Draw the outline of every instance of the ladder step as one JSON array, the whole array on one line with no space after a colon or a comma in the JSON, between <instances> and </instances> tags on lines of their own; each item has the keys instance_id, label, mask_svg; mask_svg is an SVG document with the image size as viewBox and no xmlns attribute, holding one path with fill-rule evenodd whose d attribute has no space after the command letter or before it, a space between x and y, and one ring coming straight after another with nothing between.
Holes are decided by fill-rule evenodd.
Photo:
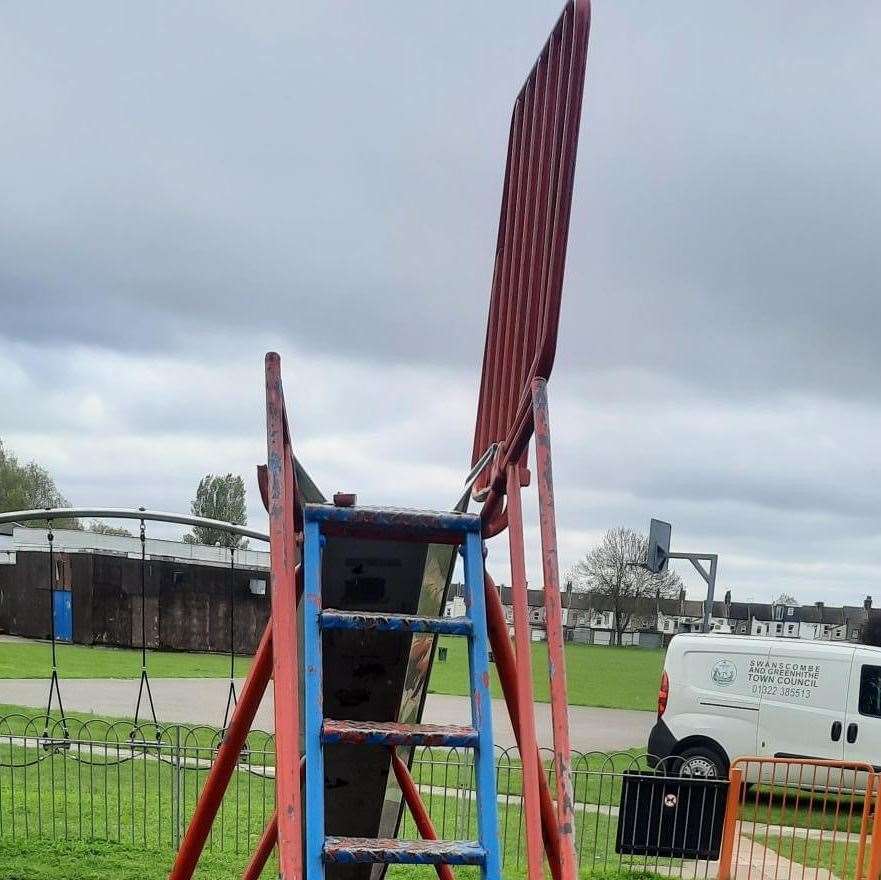
<instances>
[{"instance_id":1,"label":"ladder step","mask_svg":"<svg viewBox=\"0 0 881 880\"><path fill-rule=\"evenodd\" d=\"M331 537L346 536L370 539L411 541L422 543L460 544L467 533L480 533L481 523L479 515L455 511L449 512L388 508L354 507L340 507L328 504L307 503L304 508L305 522L318 522L323 535Z\"/></svg>"},{"instance_id":2,"label":"ladder step","mask_svg":"<svg viewBox=\"0 0 881 880\"><path fill-rule=\"evenodd\" d=\"M464 840L407 840L345 837L327 837L324 846L324 859L328 863L434 864L465 865L484 865L486 858L485 849L476 842Z\"/></svg>"},{"instance_id":3,"label":"ladder step","mask_svg":"<svg viewBox=\"0 0 881 880\"><path fill-rule=\"evenodd\" d=\"M388 631L434 633L439 634L470 636L473 630L472 623L469 617L442 618L360 611L350 612L333 609L328 609L321 613L320 622L323 629L372 629Z\"/></svg>"},{"instance_id":4,"label":"ladder step","mask_svg":"<svg viewBox=\"0 0 881 880\"><path fill-rule=\"evenodd\" d=\"M479 739L477 729L465 726L424 724L404 724L396 722L365 722L342 720L325 719L322 728L322 742L327 743L345 743L382 746L415 746L476 747Z\"/></svg>"}]
</instances>

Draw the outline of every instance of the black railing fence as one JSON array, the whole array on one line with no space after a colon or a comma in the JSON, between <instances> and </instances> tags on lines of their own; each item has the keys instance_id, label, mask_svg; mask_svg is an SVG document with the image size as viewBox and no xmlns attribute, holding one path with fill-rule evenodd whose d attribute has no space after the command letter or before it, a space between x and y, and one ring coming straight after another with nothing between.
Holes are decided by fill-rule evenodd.
<instances>
[{"instance_id":1,"label":"black railing fence","mask_svg":"<svg viewBox=\"0 0 881 880\"><path fill-rule=\"evenodd\" d=\"M12 715L0 717L0 837L115 841L135 848L173 850L178 846L224 732L204 726L138 724L71 718L45 725L45 716ZM707 876L711 868L705 854L696 848L692 858L670 859L653 847L622 848L619 816L635 783L646 784L634 772L648 770L646 755L635 752L574 754L572 770L576 805L576 843L582 871L631 870L681 876ZM244 862L274 811L274 740L271 734L253 730L211 833L208 848L239 854ZM412 758L412 772L440 838L473 838L476 826L473 760L469 750L418 748ZM496 749L497 784L501 846L506 869L525 869L521 767L517 750ZM718 793L711 787L711 802L700 806L711 822L713 811L724 810L724 780L718 780ZM414 823L405 810L399 834L403 837L418 837ZM654 777L675 787L685 784L675 768ZM553 783L551 751L543 755L546 772Z\"/></svg>"}]
</instances>

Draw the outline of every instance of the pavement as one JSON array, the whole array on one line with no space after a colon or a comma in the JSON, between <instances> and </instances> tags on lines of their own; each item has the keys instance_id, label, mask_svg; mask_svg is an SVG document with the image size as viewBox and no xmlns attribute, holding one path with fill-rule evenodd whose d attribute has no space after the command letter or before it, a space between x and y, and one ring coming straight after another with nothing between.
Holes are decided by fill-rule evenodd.
<instances>
[{"instance_id":1,"label":"pavement","mask_svg":"<svg viewBox=\"0 0 881 880\"><path fill-rule=\"evenodd\" d=\"M574 751L611 751L645 745L656 715L652 712L572 706L569 710L571 744ZM170 723L199 723L215 726L222 725L229 687L227 679L195 678L151 679L151 688L159 720ZM60 683L63 702L67 710L121 717L132 717L137 699L139 680L103 679L62 679ZM422 721L426 723L471 724L470 702L467 697L429 694ZM41 679L0 679L0 703L38 707L45 706L48 693L48 681ZM492 700L495 743L505 748L516 745L504 701ZM549 704L535 703L537 741L540 747L552 748L552 730ZM261 730L273 731L274 723L270 685L252 726ZM237 681L237 693L241 690L242 681Z\"/></svg>"}]
</instances>

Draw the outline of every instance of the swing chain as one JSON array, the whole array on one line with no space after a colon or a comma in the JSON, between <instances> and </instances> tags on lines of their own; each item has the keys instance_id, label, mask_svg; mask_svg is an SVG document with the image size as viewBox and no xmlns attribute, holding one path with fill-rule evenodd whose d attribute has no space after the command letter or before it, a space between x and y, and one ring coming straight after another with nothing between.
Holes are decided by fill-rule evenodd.
<instances>
[{"instance_id":1,"label":"swing chain","mask_svg":"<svg viewBox=\"0 0 881 880\"><path fill-rule=\"evenodd\" d=\"M46 742L45 748L54 747L54 742L50 747L49 728L53 697L53 693L57 695L59 711L60 711L63 737L66 742L69 738L69 733L61 695L57 670L55 611L55 581L56 575L54 553L54 539L53 522L52 518L47 518L47 529L49 572L49 584L50 600L49 604L52 672L44 722L43 738Z\"/></svg>"},{"instance_id":2,"label":"swing chain","mask_svg":"<svg viewBox=\"0 0 881 880\"><path fill-rule=\"evenodd\" d=\"M229 651L230 659L228 695L223 724L221 738L225 737L231 711L237 706L237 697L234 678L235 674L235 605L236 601L234 584L235 574L235 535L230 531L229 540L230 564L228 572L228 582L229 616L230 625L229 630Z\"/></svg>"},{"instance_id":3,"label":"swing chain","mask_svg":"<svg viewBox=\"0 0 881 880\"><path fill-rule=\"evenodd\" d=\"M147 668L146 643L146 596L145 579L146 557L146 540L145 521L142 517L140 521L139 537L141 546L140 571L141 638L141 653L142 667L137 701L132 729L130 733L130 739L133 743L139 724L139 717L142 700L145 693L147 697L157 742L160 740L160 730L153 699ZM139 510L143 512L145 508L140 506Z\"/></svg>"}]
</instances>

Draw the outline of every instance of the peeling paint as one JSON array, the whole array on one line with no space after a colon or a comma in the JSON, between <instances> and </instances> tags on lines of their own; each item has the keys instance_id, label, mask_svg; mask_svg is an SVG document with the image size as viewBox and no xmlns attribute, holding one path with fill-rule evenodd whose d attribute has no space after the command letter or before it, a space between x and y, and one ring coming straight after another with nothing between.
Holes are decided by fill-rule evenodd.
<instances>
[{"instance_id":1,"label":"peeling paint","mask_svg":"<svg viewBox=\"0 0 881 880\"><path fill-rule=\"evenodd\" d=\"M417 864L482 865L485 861L485 850L478 843L467 841L412 840L328 837L324 846L324 858L326 862L342 864L374 863L393 864Z\"/></svg>"},{"instance_id":2,"label":"peeling paint","mask_svg":"<svg viewBox=\"0 0 881 880\"><path fill-rule=\"evenodd\" d=\"M326 719L323 726L322 739L326 744L343 743L383 746L426 746L473 747L477 745L478 737L477 731L471 727L451 725L407 724L395 722L371 722L343 721Z\"/></svg>"}]
</instances>

